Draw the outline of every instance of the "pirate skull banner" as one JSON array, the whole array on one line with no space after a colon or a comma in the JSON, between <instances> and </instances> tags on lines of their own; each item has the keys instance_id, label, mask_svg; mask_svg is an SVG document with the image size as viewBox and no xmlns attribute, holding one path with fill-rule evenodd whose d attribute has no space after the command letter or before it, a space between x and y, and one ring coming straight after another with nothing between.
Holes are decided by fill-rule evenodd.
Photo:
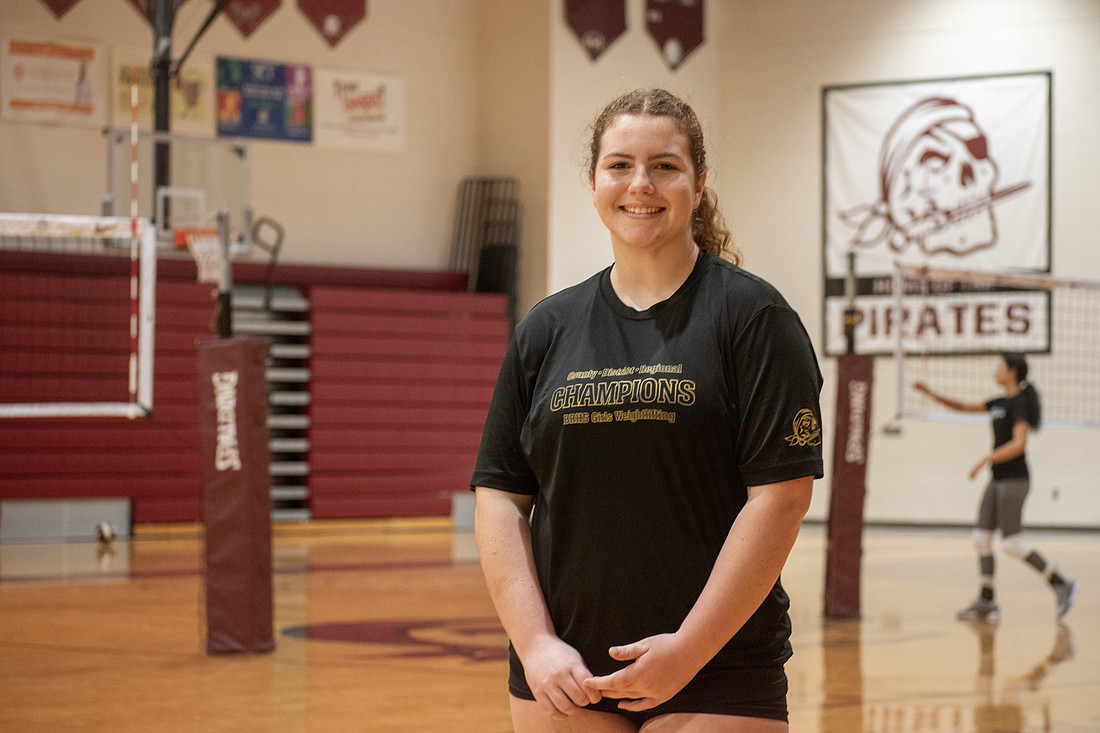
<instances>
[{"instance_id":1,"label":"pirate skull banner","mask_svg":"<svg viewBox=\"0 0 1100 733\"><path fill-rule=\"evenodd\" d=\"M891 327L902 327L906 313L885 314L886 300L893 301L891 277L895 263L972 270L1022 270L1047 273L1050 263L1050 74L1045 72L883 84L828 87L823 90L825 341L827 355L844 353L845 282L850 254L854 252L857 318L857 353L890 353L895 346ZM966 349L961 332L956 348ZM949 342L942 349L956 350Z\"/></svg>"}]
</instances>

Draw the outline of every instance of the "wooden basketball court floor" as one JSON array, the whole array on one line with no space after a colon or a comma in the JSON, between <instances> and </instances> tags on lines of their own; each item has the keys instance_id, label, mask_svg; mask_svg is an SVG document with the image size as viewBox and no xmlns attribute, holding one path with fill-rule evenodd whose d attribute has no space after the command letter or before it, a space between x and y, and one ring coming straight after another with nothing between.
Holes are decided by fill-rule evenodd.
<instances>
[{"instance_id":1,"label":"wooden basketball court floor","mask_svg":"<svg viewBox=\"0 0 1100 733\"><path fill-rule=\"evenodd\" d=\"M505 689L505 641L486 594L470 531L444 519L277 524L274 544L275 652L255 655L207 656L204 649L201 528L195 525L141 526L107 550L89 542L0 544L0 731L233 732L363 731L499 733L510 730ZM801 733L1012 733L1100 731L1100 536L1095 532L1031 532L1032 542L1082 582L1076 605L1061 625L1055 617L1052 594L1032 571L998 555L1002 620L995 626L957 622L953 614L974 597L976 566L966 530L867 528L864 547L861 621L824 621L822 615L825 529L807 524L783 575L793 602L795 656L788 665L792 730Z\"/></svg>"}]
</instances>

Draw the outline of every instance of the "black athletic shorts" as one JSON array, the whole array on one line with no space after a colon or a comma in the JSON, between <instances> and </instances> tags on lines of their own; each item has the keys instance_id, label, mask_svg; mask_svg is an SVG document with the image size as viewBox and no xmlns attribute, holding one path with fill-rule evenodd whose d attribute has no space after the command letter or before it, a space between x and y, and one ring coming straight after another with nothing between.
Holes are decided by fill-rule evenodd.
<instances>
[{"instance_id":1,"label":"black athletic shorts","mask_svg":"<svg viewBox=\"0 0 1100 733\"><path fill-rule=\"evenodd\" d=\"M711 670L705 668L675 696L657 707L641 712L625 711L618 708L620 700L607 698L586 708L623 715L639 727L647 721L662 715L676 713L721 714L788 721L787 695L788 684L782 663L774 666L719 669ZM519 699L534 700L534 696L527 685L522 665L514 651L510 650L509 692Z\"/></svg>"},{"instance_id":2,"label":"black athletic shorts","mask_svg":"<svg viewBox=\"0 0 1100 733\"><path fill-rule=\"evenodd\" d=\"M989 482L979 505L977 528L990 531L1000 529L1005 538L1022 532L1022 516L1024 504L1030 488L1030 478L1010 478L1008 479L994 479Z\"/></svg>"}]
</instances>

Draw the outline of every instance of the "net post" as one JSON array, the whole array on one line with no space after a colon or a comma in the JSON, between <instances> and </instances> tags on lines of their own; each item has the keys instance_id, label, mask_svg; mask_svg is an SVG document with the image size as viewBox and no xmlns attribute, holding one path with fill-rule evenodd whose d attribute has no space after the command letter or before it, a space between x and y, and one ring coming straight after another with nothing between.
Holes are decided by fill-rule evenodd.
<instances>
[{"instance_id":1,"label":"net post","mask_svg":"<svg viewBox=\"0 0 1100 733\"><path fill-rule=\"evenodd\" d=\"M232 289L233 285L232 262L230 250L229 213L224 209L220 209L217 215L218 240L220 249L221 261L221 271L218 284L217 299L218 304L217 323L219 337L225 339L232 337Z\"/></svg>"},{"instance_id":2,"label":"net post","mask_svg":"<svg viewBox=\"0 0 1100 733\"><path fill-rule=\"evenodd\" d=\"M849 252L847 277L845 286L848 303L844 312L847 351L837 359L836 423L829 511L827 521L827 551L823 610L825 618L843 620L859 619L861 611L861 571L863 520L873 387L873 356L857 353L855 329L859 319L855 303L857 289L855 252Z\"/></svg>"},{"instance_id":3,"label":"net post","mask_svg":"<svg viewBox=\"0 0 1100 733\"><path fill-rule=\"evenodd\" d=\"M905 385L903 365L904 349L904 330L899 327L894 345L895 383L896 417L900 418L903 414L904 394ZM901 313L904 306L904 294L905 280L903 276L901 263L896 260L892 280L892 286L897 312Z\"/></svg>"},{"instance_id":4,"label":"net post","mask_svg":"<svg viewBox=\"0 0 1100 733\"><path fill-rule=\"evenodd\" d=\"M157 242L155 229L150 223L146 222L141 235L141 249L139 285L138 362L138 378L137 405L143 416L151 416L153 408L155 313L156 294L155 289L157 270Z\"/></svg>"},{"instance_id":5,"label":"net post","mask_svg":"<svg viewBox=\"0 0 1100 733\"><path fill-rule=\"evenodd\" d=\"M848 251L847 256L847 270L845 282L846 307L844 313L844 326L846 345L846 354L855 354L855 330L858 319L858 312L855 306L856 290L856 284L855 269L856 255L855 251Z\"/></svg>"}]
</instances>

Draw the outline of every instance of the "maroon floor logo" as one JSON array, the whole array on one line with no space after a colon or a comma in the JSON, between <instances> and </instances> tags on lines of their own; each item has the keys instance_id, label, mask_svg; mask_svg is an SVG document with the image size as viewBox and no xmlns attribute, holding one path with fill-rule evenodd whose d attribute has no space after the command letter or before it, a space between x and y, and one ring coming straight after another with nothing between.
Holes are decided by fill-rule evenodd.
<instances>
[{"instance_id":1,"label":"maroon floor logo","mask_svg":"<svg viewBox=\"0 0 1100 733\"><path fill-rule=\"evenodd\" d=\"M462 657L472 661L498 661L508 659L507 639L498 621L494 618L468 618L460 619L415 621L405 620L355 621L289 627L283 630L283 636L314 641L339 642L398 647L384 655L403 658L416 657Z\"/></svg>"}]
</instances>

